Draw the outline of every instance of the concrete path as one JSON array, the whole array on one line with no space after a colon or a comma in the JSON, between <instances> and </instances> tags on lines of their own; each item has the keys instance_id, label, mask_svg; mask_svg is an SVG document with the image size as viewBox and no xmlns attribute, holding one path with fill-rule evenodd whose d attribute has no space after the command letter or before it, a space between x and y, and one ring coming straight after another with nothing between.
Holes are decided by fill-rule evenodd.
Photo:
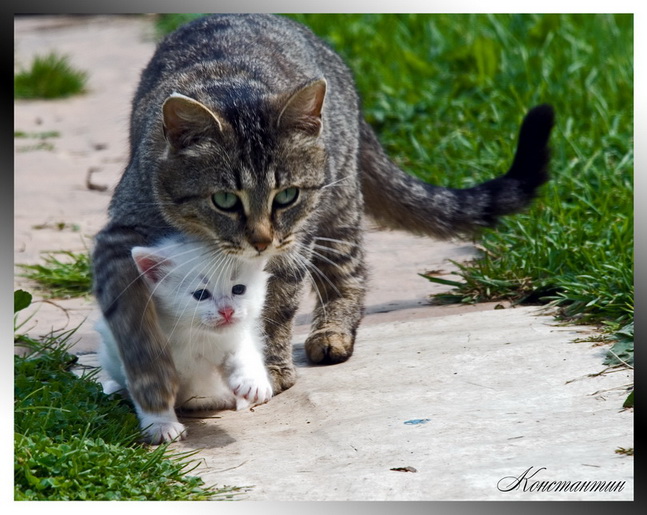
<instances>
[{"instance_id":1,"label":"concrete path","mask_svg":"<svg viewBox=\"0 0 647 515\"><path fill-rule=\"evenodd\" d=\"M176 447L185 450L199 449L204 464L198 471L208 483L255 486L247 495L254 500L495 500L631 499L633 484L632 460L614 453L618 446L631 446L633 413L619 411L625 395L622 386L630 380L626 372L588 377L599 370L602 351L586 343L572 343L589 331L585 328L558 328L545 317L536 317L534 307L477 312L364 326L360 332L355 357L335 367L307 367L300 344L295 345L295 357L301 365L297 385L251 412L221 412L211 419L189 421L190 438ZM500 491L511 487L509 476L519 476L529 468L546 468L533 479L553 481L626 481L623 491L605 494L524 492L522 486L509 492Z\"/></svg>"},{"instance_id":2,"label":"concrete path","mask_svg":"<svg viewBox=\"0 0 647 515\"><path fill-rule=\"evenodd\" d=\"M582 500L633 499L633 458L616 453L616 449L633 447L633 411L621 407L634 374L628 370L604 371L603 357L608 347L581 340L595 333L591 327L560 326L533 307L513 308L492 303L470 306L440 306L429 303L430 295L448 290L418 277L418 273L438 269L449 275L456 268L449 260L462 261L476 255L474 247L465 243L440 242L370 229L367 233L367 250L371 274L366 317L359 333L355 354L347 363L330 367L308 366L303 350L313 298L305 298L295 328L294 355L300 371L297 385L252 411L211 413L200 419L187 419L189 439L173 446L179 450L198 450L199 473L207 483L248 486L245 497L250 500ZM155 49L147 17L97 17L30 17L16 19L16 63L27 65L33 55L55 51L69 55L73 65L90 72L89 94L62 101L15 102L15 129L30 134L58 131L61 135L45 140L54 147L34 149L41 142L36 137L15 139L15 263L42 263L42 251L62 250L83 251L92 244L91 236L104 224L107 202L127 159L127 123L131 99L140 72ZM91 326L97 309L91 298L42 303L30 324L32 336L80 324L75 350L87 364L94 363L98 339ZM15 285L34 291L34 285L19 277Z\"/></svg>"}]
</instances>

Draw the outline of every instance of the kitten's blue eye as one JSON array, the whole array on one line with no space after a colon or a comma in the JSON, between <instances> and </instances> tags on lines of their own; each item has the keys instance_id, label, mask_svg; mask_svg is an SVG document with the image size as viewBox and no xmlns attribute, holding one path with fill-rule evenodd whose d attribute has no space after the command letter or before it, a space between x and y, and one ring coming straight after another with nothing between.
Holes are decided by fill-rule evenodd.
<instances>
[{"instance_id":1,"label":"kitten's blue eye","mask_svg":"<svg viewBox=\"0 0 647 515\"><path fill-rule=\"evenodd\" d=\"M212 296L210 292L208 290L204 289L199 289L201 290L197 290L192 294L194 298L195 299L199 301L207 300L211 298Z\"/></svg>"},{"instance_id":2,"label":"kitten's blue eye","mask_svg":"<svg viewBox=\"0 0 647 515\"><path fill-rule=\"evenodd\" d=\"M236 284L238 285L234 285L232 289L232 294L236 295L240 295L244 294L246 290L246 286L241 284Z\"/></svg>"},{"instance_id":3,"label":"kitten's blue eye","mask_svg":"<svg viewBox=\"0 0 647 515\"><path fill-rule=\"evenodd\" d=\"M290 187L283 190L276 194L274 198L274 204L279 207L285 207L295 202L298 197L299 189L294 187Z\"/></svg>"},{"instance_id":4,"label":"kitten's blue eye","mask_svg":"<svg viewBox=\"0 0 647 515\"><path fill-rule=\"evenodd\" d=\"M220 209L224 211L234 211L238 209L241 203L239 197L235 194L231 192L224 191L220 191L212 195L212 200L215 206Z\"/></svg>"}]
</instances>

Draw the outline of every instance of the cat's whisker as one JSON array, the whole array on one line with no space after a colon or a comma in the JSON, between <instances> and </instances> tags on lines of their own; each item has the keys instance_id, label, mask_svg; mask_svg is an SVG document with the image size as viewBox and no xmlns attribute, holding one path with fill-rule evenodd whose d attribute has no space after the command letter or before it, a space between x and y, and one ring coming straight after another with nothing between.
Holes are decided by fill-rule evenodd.
<instances>
[{"instance_id":1,"label":"cat's whisker","mask_svg":"<svg viewBox=\"0 0 647 515\"><path fill-rule=\"evenodd\" d=\"M311 261L297 253L292 256L296 258L297 262L301 264L302 268L308 275L312 284L313 288L319 299L319 306L322 311L324 316L324 320L327 320L326 303L323 298L323 296L314 275L310 271L314 272L319 277L325 281L336 294L338 296L342 295L336 286L325 273L321 270Z\"/></svg>"},{"instance_id":2,"label":"cat's whisker","mask_svg":"<svg viewBox=\"0 0 647 515\"><path fill-rule=\"evenodd\" d=\"M274 320L269 317L265 315L261 315L261 320L277 327L281 327L283 324ZM267 336L266 331L263 326L263 324L259 324L258 330L264 335L262 336Z\"/></svg>"},{"instance_id":3,"label":"cat's whisker","mask_svg":"<svg viewBox=\"0 0 647 515\"><path fill-rule=\"evenodd\" d=\"M357 243L351 242L350 241L337 239L326 237L315 236L313 240L318 240L330 242L354 247L361 247L361 245Z\"/></svg>"},{"instance_id":4,"label":"cat's whisker","mask_svg":"<svg viewBox=\"0 0 647 515\"><path fill-rule=\"evenodd\" d=\"M223 269L231 258L226 254L219 253L217 254L205 252L199 257L203 258L207 256L209 259L204 265L198 275L205 274L207 278L211 278L218 284L223 274ZM194 308L191 327L195 327L195 319L200 305L196 304ZM213 275L216 270L220 272L214 279ZM191 301L187 298L186 305ZM195 269L195 266L191 271L192 273Z\"/></svg>"},{"instance_id":5,"label":"cat's whisker","mask_svg":"<svg viewBox=\"0 0 647 515\"><path fill-rule=\"evenodd\" d=\"M313 249L317 249L328 252L331 252L338 255L346 256L349 254L346 252L344 252L334 248L325 245L321 245L314 243L312 245Z\"/></svg>"},{"instance_id":6,"label":"cat's whisker","mask_svg":"<svg viewBox=\"0 0 647 515\"><path fill-rule=\"evenodd\" d=\"M332 260L323 255L312 248L310 248L310 253L319 259L335 267L341 271L344 272L344 268L340 265ZM297 245L303 248L305 247L304 245L297 243ZM327 249L329 248L327 247L322 247ZM342 253L340 252L340 254L344 254Z\"/></svg>"},{"instance_id":7,"label":"cat's whisker","mask_svg":"<svg viewBox=\"0 0 647 515\"><path fill-rule=\"evenodd\" d=\"M341 296L341 293L337 287L331 279L312 262L307 262L307 266L315 272L316 272L318 276L325 280L332 289L336 294L337 296Z\"/></svg>"},{"instance_id":8,"label":"cat's whisker","mask_svg":"<svg viewBox=\"0 0 647 515\"><path fill-rule=\"evenodd\" d=\"M326 189L330 187L339 185L342 182L348 180L354 179L354 177L352 176L346 176L325 185L320 188L322 190Z\"/></svg>"},{"instance_id":9,"label":"cat's whisker","mask_svg":"<svg viewBox=\"0 0 647 515\"><path fill-rule=\"evenodd\" d=\"M129 288L139 280L143 278L144 278L145 274L144 272L139 272L137 276L127 285L123 288L121 292L113 299L112 303L113 303L120 299L122 295L123 295L127 292ZM172 248L181 244L177 243L179 244L169 245L169 248Z\"/></svg>"},{"instance_id":10,"label":"cat's whisker","mask_svg":"<svg viewBox=\"0 0 647 515\"><path fill-rule=\"evenodd\" d=\"M222 264L225 259L225 255L216 253L215 258L213 252L209 255L206 251L199 257L202 258L209 257L208 261L204 265L202 269L198 272L198 276L204 273L207 277L211 277L214 271ZM193 335L193 328L196 326L195 321L199 308L199 304L196 303L194 307L191 322L191 335ZM191 298L187 297L186 304L187 308ZM195 271L195 267L190 271L191 272Z\"/></svg>"},{"instance_id":11,"label":"cat's whisker","mask_svg":"<svg viewBox=\"0 0 647 515\"><path fill-rule=\"evenodd\" d=\"M315 257L335 267L345 274L347 273L344 267L311 248L310 251ZM319 247L327 250L331 250L338 253L338 254L345 255L345 253L338 251L329 247L321 246L314 244L314 247ZM355 277L351 277L352 281L357 284L361 284ZM304 244L296 243L302 248L307 248ZM333 287L339 295L339 290L333 286ZM312 263L311 263L313 267L318 268ZM329 280L329 284L333 285Z\"/></svg>"},{"instance_id":12,"label":"cat's whisker","mask_svg":"<svg viewBox=\"0 0 647 515\"><path fill-rule=\"evenodd\" d=\"M155 309L154 296L158 288L163 281L167 279L169 275L173 273L173 269L167 269L165 275L158 279L151 291L150 290L145 306L144 314L150 309ZM166 335L161 335L165 338L162 350L164 350L169 344L169 337L166 337ZM139 273L138 277L145 281L146 271ZM140 330L143 325L144 321L143 316L140 322ZM159 353L155 356L158 358L160 354ZM152 303L153 307L149 307Z\"/></svg>"},{"instance_id":13,"label":"cat's whisker","mask_svg":"<svg viewBox=\"0 0 647 515\"><path fill-rule=\"evenodd\" d=\"M181 293L181 289L187 279L188 276L195 273L196 268L195 266L187 271L175 289L176 300L179 301L178 297ZM173 254L168 258L174 262L194 252L190 247L188 250ZM149 303L156 290L164 279L165 279L179 267L177 265L175 268L167 269L166 271L166 275L157 282L148 301ZM177 329L180 322L180 317L178 317L169 335L165 335L167 343L172 339ZM171 249L182 246L184 242L173 244L158 247L160 250L168 252ZM195 261L199 262L200 258L207 254L205 251L204 253L191 257L187 260L182 261L185 265ZM190 300L189 298L184 303L183 312L188 308ZM215 263L212 268L218 267L218 263ZM203 268L202 272L208 266L208 262ZM224 256L219 255L221 262L223 257ZM193 323L195 320L195 311L194 313Z\"/></svg>"},{"instance_id":14,"label":"cat's whisker","mask_svg":"<svg viewBox=\"0 0 647 515\"><path fill-rule=\"evenodd\" d=\"M307 275L310 282L313 290L317 296L322 309L324 315L324 319L328 319L327 318L324 301L316 281L308 269L307 264L308 262L304 260L299 254L287 254L287 256L290 261L297 270L301 270Z\"/></svg>"}]
</instances>

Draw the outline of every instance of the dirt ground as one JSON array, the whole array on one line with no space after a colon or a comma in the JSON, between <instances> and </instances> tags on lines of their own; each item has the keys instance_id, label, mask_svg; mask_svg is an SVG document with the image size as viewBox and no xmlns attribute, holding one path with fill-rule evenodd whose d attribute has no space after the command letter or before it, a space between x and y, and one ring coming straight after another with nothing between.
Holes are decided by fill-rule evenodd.
<instances>
[{"instance_id":1,"label":"dirt ground","mask_svg":"<svg viewBox=\"0 0 647 515\"><path fill-rule=\"evenodd\" d=\"M592 327L560 327L534 307L514 308L491 303L474 306L439 306L429 302L430 295L449 289L426 281L417 274L431 270L455 271L451 260L467 260L477 251L465 242L437 242L400 233L367 229L367 251L371 274L366 317L359 333L355 355L347 363L330 367L309 367L302 350L313 300L307 297L298 315L293 349L299 372L297 385L260 407L244 412L223 412L188 421L189 439L174 446L182 450L199 450L200 473L207 483L248 486L248 500L580 500L633 499L633 459L614 452L619 447L633 447L633 412L620 409L633 375L629 369L600 375L605 349L576 339L593 334ZM17 17L15 24L15 63L26 66L33 56L55 51L69 56L74 67L90 72L87 95L52 101L16 101L14 127L32 136L15 139L14 263L42 263L43 252L62 250L80 252L92 247L92 236L105 224L107 204L127 159L127 134L130 103L140 72L155 49L150 16ZM92 326L97 308L92 298L42 301L29 325L32 336L81 324L75 349L89 365L94 363L98 340ZM612 492L527 492L502 488L502 478L520 475L530 467L543 468L534 479L572 481L594 480L624 482L623 490ZM17 275L14 285L39 294L32 283ZM36 136L52 130L59 135L42 140Z\"/></svg>"}]
</instances>

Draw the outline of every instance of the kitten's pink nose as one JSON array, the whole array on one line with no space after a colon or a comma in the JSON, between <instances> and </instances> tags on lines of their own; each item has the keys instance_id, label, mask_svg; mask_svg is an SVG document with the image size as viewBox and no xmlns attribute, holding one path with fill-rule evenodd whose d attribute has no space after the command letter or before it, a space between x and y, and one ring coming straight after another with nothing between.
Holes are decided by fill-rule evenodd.
<instances>
[{"instance_id":1,"label":"kitten's pink nose","mask_svg":"<svg viewBox=\"0 0 647 515\"><path fill-rule=\"evenodd\" d=\"M220 308L219 311L220 315L224 318L226 322L230 322L234 313L234 309L231 307L223 307L225 308Z\"/></svg>"}]
</instances>

